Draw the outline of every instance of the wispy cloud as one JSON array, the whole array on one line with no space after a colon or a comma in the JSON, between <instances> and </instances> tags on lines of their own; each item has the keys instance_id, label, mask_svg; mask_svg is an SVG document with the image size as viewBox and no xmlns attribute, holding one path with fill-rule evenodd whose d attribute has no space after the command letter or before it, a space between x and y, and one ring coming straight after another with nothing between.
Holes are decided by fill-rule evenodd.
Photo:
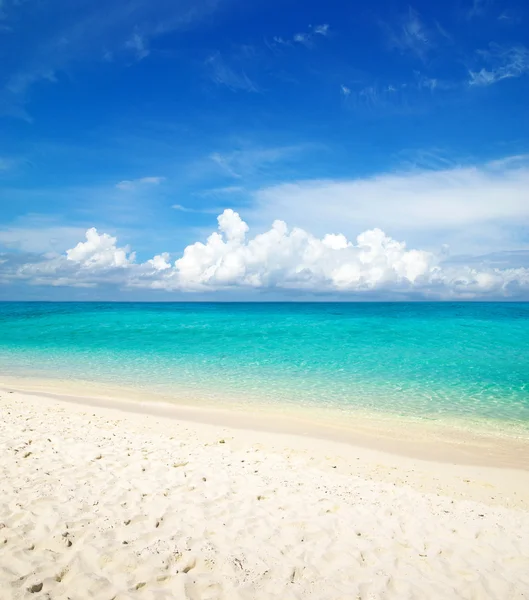
<instances>
[{"instance_id":1,"label":"wispy cloud","mask_svg":"<svg viewBox=\"0 0 529 600\"><path fill-rule=\"evenodd\" d=\"M175 204L171 207L175 210L182 212L196 212L195 209L186 207L180 204Z\"/></svg>"},{"instance_id":2,"label":"wispy cloud","mask_svg":"<svg viewBox=\"0 0 529 600\"><path fill-rule=\"evenodd\" d=\"M414 83L416 88L419 90L429 90L430 92L453 89L457 84L447 80L441 79L434 77L430 77L419 71L414 71L415 81ZM411 85L413 86L413 82Z\"/></svg>"},{"instance_id":3,"label":"wispy cloud","mask_svg":"<svg viewBox=\"0 0 529 600\"><path fill-rule=\"evenodd\" d=\"M326 36L329 34L330 29L330 25L328 24L321 24L323 25L318 25L313 28L314 34Z\"/></svg>"},{"instance_id":4,"label":"wispy cloud","mask_svg":"<svg viewBox=\"0 0 529 600\"><path fill-rule=\"evenodd\" d=\"M529 154L518 154L491 161L488 164L490 168L498 170L504 169L523 168L529 166Z\"/></svg>"},{"instance_id":5,"label":"wispy cloud","mask_svg":"<svg viewBox=\"0 0 529 600\"><path fill-rule=\"evenodd\" d=\"M310 26L307 32L300 32L296 33L293 37L293 41L296 43L302 44L309 47L313 45L316 36L321 36L325 37L329 35L330 31L330 27L329 24L322 24L314 27Z\"/></svg>"},{"instance_id":6,"label":"wispy cloud","mask_svg":"<svg viewBox=\"0 0 529 600\"><path fill-rule=\"evenodd\" d=\"M177 211L185 213L214 214L218 214L221 209L214 207L208 207L210 208L202 207L191 207L180 204L174 204L170 207Z\"/></svg>"},{"instance_id":7,"label":"wispy cloud","mask_svg":"<svg viewBox=\"0 0 529 600\"><path fill-rule=\"evenodd\" d=\"M435 26L436 34L437 32L439 38L446 43L451 45L454 44L454 39L452 35L437 21L435 22Z\"/></svg>"},{"instance_id":8,"label":"wispy cloud","mask_svg":"<svg viewBox=\"0 0 529 600\"><path fill-rule=\"evenodd\" d=\"M271 165L277 165L279 162L291 160L308 149L308 145L299 145L281 146L264 148L260 147L253 147L243 148L224 153L216 152L210 155L210 160L217 164L224 173L229 176L237 179L241 179L247 176L256 174L264 170Z\"/></svg>"},{"instance_id":9,"label":"wispy cloud","mask_svg":"<svg viewBox=\"0 0 529 600\"><path fill-rule=\"evenodd\" d=\"M225 155L217 152L215 152L210 155L210 159L215 163L228 175L235 178L241 178L242 176L240 173L236 172L232 166L234 162L234 155L232 154Z\"/></svg>"},{"instance_id":10,"label":"wispy cloud","mask_svg":"<svg viewBox=\"0 0 529 600\"><path fill-rule=\"evenodd\" d=\"M96 0L86 3L65 3L60 0L50 0L44 3L16 3L4 23L12 28L13 34L19 33L25 45L24 51L11 62L11 71L4 73L5 84L0 90L0 114L31 121L31 117L26 108L30 90L36 83L43 81L55 82L59 73L67 72L72 65L112 59L132 54L137 61L149 54L149 43L164 33L188 28L216 9L220 0L183 0L176 5L172 0L138 0L126 4L118 0ZM52 26L36 28L29 38L22 28L29 18L34 19L36 14ZM141 32L137 27L141 22Z\"/></svg>"},{"instance_id":11,"label":"wispy cloud","mask_svg":"<svg viewBox=\"0 0 529 600\"><path fill-rule=\"evenodd\" d=\"M134 180L124 180L119 182L114 186L118 189L122 191L134 191L151 186L156 186L162 183L165 179L164 177L156 176L152 176L148 177L139 178Z\"/></svg>"},{"instance_id":12,"label":"wispy cloud","mask_svg":"<svg viewBox=\"0 0 529 600\"><path fill-rule=\"evenodd\" d=\"M504 9L496 19L501 23L506 25L510 25L521 22L521 17L519 13L512 9Z\"/></svg>"},{"instance_id":13,"label":"wispy cloud","mask_svg":"<svg viewBox=\"0 0 529 600\"><path fill-rule=\"evenodd\" d=\"M524 155L483 164L452 164L443 162L425 167L416 166L365 178L336 180L307 180L266 187L256 191L252 222L264 224L277 214L294 225L309 229L318 233L333 230L338 223L343 228L350 224L363 229L378 226L394 235L406 237L413 244L425 244L450 243L456 252L478 251L485 252L517 248L522 244L520 230L529 224L529 158Z\"/></svg>"},{"instance_id":14,"label":"wispy cloud","mask_svg":"<svg viewBox=\"0 0 529 600\"><path fill-rule=\"evenodd\" d=\"M529 73L529 50L524 46L517 46L507 47L496 44L491 44L487 50L478 51L478 61L486 65L478 70L469 70L469 84L473 86L487 86L509 78L517 78Z\"/></svg>"},{"instance_id":15,"label":"wispy cloud","mask_svg":"<svg viewBox=\"0 0 529 600\"><path fill-rule=\"evenodd\" d=\"M424 60L435 44L435 32L425 25L418 12L409 6L408 12L400 17L399 21L395 26L391 26L385 23L385 28L388 34L388 42L391 48L398 50L403 53L410 53Z\"/></svg>"},{"instance_id":16,"label":"wispy cloud","mask_svg":"<svg viewBox=\"0 0 529 600\"><path fill-rule=\"evenodd\" d=\"M307 44L308 43L310 39L310 35L307 33L298 33L293 36L293 41L299 43L303 44Z\"/></svg>"},{"instance_id":17,"label":"wispy cloud","mask_svg":"<svg viewBox=\"0 0 529 600\"><path fill-rule=\"evenodd\" d=\"M440 148L433 147L426 149L409 149L398 152L396 156L399 171L443 171L447 171L451 169L456 169L461 165L458 161L452 157L450 153ZM488 167L493 167L492 161ZM510 156L508 160L512 160Z\"/></svg>"},{"instance_id":18,"label":"wispy cloud","mask_svg":"<svg viewBox=\"0 0 529 600\"><path fill-rule=\"evenodd\" d=\"M141 60L147 57L151 53L147 45L147 41L145 37L136 31L133 35L125 44L125 48L131 49L135 54L137 60Z\"/></svg>"},{"instance_id":19,"label":"wispy cloud","mask_svg":"<svg viewBox=\"0 0 529 600\"><path fill-rule=\"evenodd\" d=\"M330 25L326 23L314 26L310 25L306 31L298 32L290 37L274 36L272 43L273 46L291 46L295 44L300 44L309 47L313 47L316 37L319 36L326 37L330 35Z\"/></svg>"},{"instance_id":20,"label":"wispy cloud","mask_svg":"<svg viewBox=\"0 0 529 600\"><path fill-rule=\"evenodd\" d=\"M472 19L478 17L483 17L488 11L493 4L493 0L472 0L472 5L468 9L466 15L467 19Z\"/></svg>"},{"instance_id":21,"label":"wispy cloud","mask_svg":"<svg viewBox=\"0 0 529 600\"><path fill-rule=\"evenodd\" d=\"M365 112L375 115L404 114L426 110L436 96L442 93L446 93L457 88L459 84L429 76L419 71L414 71L414 78L404 82L390 82L382 83L378 81L362 87L341 84L340 90L345 106L358 111Z\"/></svg>"},{"instance_id":22,"label":"wispy cloud","mask_svg":"<svg viewBox=\"0 0 529 600\"><path fill-rule=\"evenodd\" d=\"M232 185L234 186L230 186L218 187L200 191L195 193L195 195L204 197L215 196L223 196L229 194L238 194L243 193L247 190L242 186Z\"/></svg>"},{"instance_id":23,"label":"wispy cloud","mask_svg":"<svg viewBox=\"0 0 529 600\"><path fill-rule=\"evenodd\" d=\"M218 51L208 57L205 63L211 78L217 85L225 86L233 91L259 92L259 88L242 69L236 69L228 65L222 56Z\"/></svg>"}]
</instances>

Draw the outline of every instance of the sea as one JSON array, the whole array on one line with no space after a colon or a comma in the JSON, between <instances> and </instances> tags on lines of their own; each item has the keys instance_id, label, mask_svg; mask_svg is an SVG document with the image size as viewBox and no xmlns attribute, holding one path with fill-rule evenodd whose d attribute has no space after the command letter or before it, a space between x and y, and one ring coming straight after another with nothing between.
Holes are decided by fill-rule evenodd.
<instances>
[{"instance_id":1,"label":"sea","mask_svg":"<svg viewBox=\"0 0 529 600\"><path fill-rule=\"evenodd\" d=\"M529 432L529 303L212 303L92 303L0 302L0 376L104 384L132 388L170 401L215 408L233 404L251 411L289 407L302 412L318 408L337 415L352 417L357 414L444 421L474 428L488 424L506 431Z\"/></svg>"}]
</instances>

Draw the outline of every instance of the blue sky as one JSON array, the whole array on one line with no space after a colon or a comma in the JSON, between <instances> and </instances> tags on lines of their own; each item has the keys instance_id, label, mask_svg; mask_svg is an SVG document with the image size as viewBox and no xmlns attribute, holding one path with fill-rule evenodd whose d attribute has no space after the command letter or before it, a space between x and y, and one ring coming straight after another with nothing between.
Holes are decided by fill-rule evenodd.
<instances>
[{"instance_id":1,"label":"blue sky","mask_svg":"<svg viewBox=\"0 0 529 600\"><path fill-rule=\"evenodd\" d=\"M374 297L529 297L529 8L524 1L472 0L437 3L315 1L167 0L104 1L0 0L0 298L138 298L216 297L227 291L245 297L266 292L271 297L322 294ZM429 256L422 269L402 270L416 255L395 257L388 241L369 242L369 261L357 236L378 228L390 239ZM230 234L235 222L220 231L225 243L220 250L207 242L225 208L235 210L249 227L244 239ZM286 221L289 229L275 244L285 249L281 257L250 244L256 235L270 233L274 220ZM108 244L98 237L77 262L68 255L92 228L116 241ZM189 245L193 274L184 276L179 260ZM165 257L162 269L146 276L146 264L156 255ZM346 248L321 242L329 234L346 236ZM130 251L125 265L113 260L120 247ZM193 255L196 242L205 244L206 258ZM295 241L291 228L301 228L308 237Z\"/></svg>"}]
</instances>

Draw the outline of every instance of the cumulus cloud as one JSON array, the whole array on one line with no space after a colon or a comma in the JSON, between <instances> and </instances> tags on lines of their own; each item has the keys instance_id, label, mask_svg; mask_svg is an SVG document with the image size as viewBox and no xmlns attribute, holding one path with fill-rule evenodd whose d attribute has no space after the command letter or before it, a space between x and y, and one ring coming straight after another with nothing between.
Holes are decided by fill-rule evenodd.
<instances>
[{"instance_id":1,"label":"cumulus cloud","mask_svg":"<svg viewBox=\"0 0 529 600\"><path fill-rule=\"evenodd\" d=\"M133 263L135 259L134 253L129 254L129 248L116 248L117 239L107 234L100 235L95 228L91 228L86 233L86 242L80 242L73 248L66 251L66 259L77 264L82 268L92 269L121 267L125 267Z\"/></svg>"},{"instance_id":2,"label":"cumulus cloud","mask_svg":"<svg viewBox=\"0 0 529 600\"><path fill-rule=\"evenodd\" d=\"M284 221L276 220L268 231L253 236L249 235L249 228L237 212L227 208L218 218L218 230L212 233L205 242L196 242L186 247L178 259L172 263L168 253L162 253L140 264L128 247L120 247L116 238L92 228L86 232L86 239L62 255L49 259L42 256L24 264L0 256L0 278L4 283L23 280L38 285L63 285L87 287L110 283L123 288L138 288L193 292L238 289L271 290L298 290L359 295L372 293L413 294L428 298L460 298L517 297L529 294L529 268L502 269L483 265L446 264L444 253L435 253L407 247L405 243L393 239L377 228L364 231L351 240L342 233L327 234L320 238L300 228L289 228Z\"/></svg>"}]
</instances>

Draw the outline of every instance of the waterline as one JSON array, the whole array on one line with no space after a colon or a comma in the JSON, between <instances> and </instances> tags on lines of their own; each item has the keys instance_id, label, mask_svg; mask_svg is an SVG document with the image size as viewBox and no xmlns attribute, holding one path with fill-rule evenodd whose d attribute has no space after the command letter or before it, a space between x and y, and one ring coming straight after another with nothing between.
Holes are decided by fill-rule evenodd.
<instances>
[{"instance_id":1,"label":"waterline","mask_svg":"<svg viewBox=\"0 0 529 600\"><path fill-rule=\"evenodd\" d=\"M0 375L32 376L69 381L89 381L136 390L182 404L199 404L212 407L235 405L249 411L268 406L276 411L287 410L339 415L339 419L356 418L361 414L415 421L450 422L466 428L486 428L509 433L527 431L529 422L529 305L525 304L165 304L109 304L9 303L0 305Z\"/></svg>"}]
</instances>

